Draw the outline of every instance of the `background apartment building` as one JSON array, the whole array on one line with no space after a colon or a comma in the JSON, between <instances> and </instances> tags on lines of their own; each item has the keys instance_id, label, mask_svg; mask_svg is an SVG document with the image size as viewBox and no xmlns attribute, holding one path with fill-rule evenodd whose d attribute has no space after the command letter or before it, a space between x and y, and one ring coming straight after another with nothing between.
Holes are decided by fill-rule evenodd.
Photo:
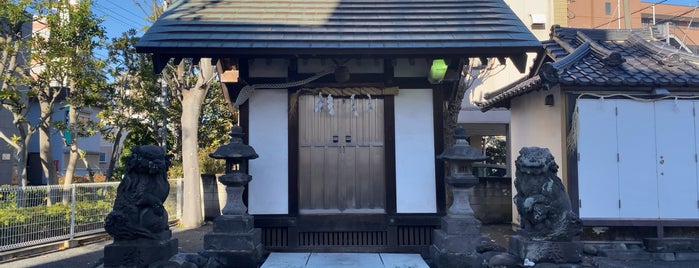
<instances>
[{"instance_id":1,"label":"background apartment building","mask_svg":"<svg viewBox=\"0 0 699 268\"><path fill-rule=\"evenodd\" d=\"M620 29L649 27L658 24L669 24L671 33L679 40L686 44L695 54L697 51L697 45L699 41L699 20L696 5L690 6L667 4L668 1L660 0L649 1L633 0L569 0L567 10L568 26L579 28Z\"/></svg>"}]
</instances>

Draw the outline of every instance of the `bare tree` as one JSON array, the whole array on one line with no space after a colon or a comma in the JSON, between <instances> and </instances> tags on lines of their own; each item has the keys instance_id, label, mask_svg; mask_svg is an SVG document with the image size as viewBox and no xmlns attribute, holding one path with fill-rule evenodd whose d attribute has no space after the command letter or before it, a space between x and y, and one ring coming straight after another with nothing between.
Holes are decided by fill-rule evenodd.
<instances>
[{"instance_id":1,"label":"bare tree","mask_svg":"<svg viewBox=\"0 0 699 268\"><path fill-rule=\"evenodd\" d=\"M184 202L182 224L186 227L200 226L203 222L202 198L201 193L201 177L198 160L198 137L199 119L202 109L202 105L212 81L215 77L215 68L210 58L201 58L198 64L198 68L189 60L183 60L177 65L169 64L162 73L163 80L167 83L170 90L176 90L179 94L182 107L181 126L182 159L184 178Z\"/></svg>"}]
</instances>

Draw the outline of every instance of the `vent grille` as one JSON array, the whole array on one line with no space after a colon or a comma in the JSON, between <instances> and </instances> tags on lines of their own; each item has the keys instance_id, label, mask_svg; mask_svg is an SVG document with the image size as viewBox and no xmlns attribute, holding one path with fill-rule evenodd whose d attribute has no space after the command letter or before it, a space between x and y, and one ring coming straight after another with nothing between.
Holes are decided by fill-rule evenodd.
<instances>
[{"instance_id":1,"label":"vent grille","mask_svg":"<svg viewBox=\"0 0 699 268\"><path fill-rule=\"evenodd\" d=\"M409 246L432 245L432 233L435 227L431 226L405 226L401 227L398 227L397 230L398 246Z\"/></svg>"},{"instance_id":2,"label":"vent grille","mask_svg":"<svg viewBox=\"0 0 699 268\"><path fill-rule=\"evenodd\" d=\"M262 242L264 246L269 248L280 247L288 247L288 228L262 228Z\"/></svg>"},{"instance_id":3,"label":"vent grille","mask_svg":"<svg viewBox=\"0 0 699 268\"><path fill-rule=\"evenodd\" d=\"M366 231L362 232L299 232L299 246L382 246L387 244L387 235L385 231Z\"/></svg>"}]
</instances>

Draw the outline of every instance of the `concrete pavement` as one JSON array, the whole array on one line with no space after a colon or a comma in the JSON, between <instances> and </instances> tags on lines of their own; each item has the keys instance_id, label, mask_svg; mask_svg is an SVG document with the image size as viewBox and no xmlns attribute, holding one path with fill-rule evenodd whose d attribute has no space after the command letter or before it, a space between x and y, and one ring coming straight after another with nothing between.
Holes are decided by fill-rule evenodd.
<instances>
[{"instance_id":1,"label":"concrete pavement","mask_svg":"<svg viewBox=\"0 0 699 268\"><path fill-rule=\"evenodd\" d=\"M7 262L0 263L0 268L8 267L17 268L23 267L42 268L67 267L72 268L89 268L96 267L102 264L103 252L104 247L112 242L111 240L106 240L60 251L41 254L34 256ZM666 261L654 260L622 260L606 257L588 256L587 267L620 268L654 268L658 267L679 268L699 268L699 260L693 260L689 261L683 260ZM203 248L203 239L204 235L212 230L212 226L210 223L201 227L189 229L177 228L173 228L173 236L179 240L179 252L200 252ZM502 237L494 237L495 233L502 234L507 231L507 225L499 226L483 226L484 232L489 234L499 243L505 242L507 235L502 235ZM544 267L559 267L557 265Z\"/></svg>"},{"instance_id":2,"label":"concrete pavement","mask_svg":"<svg viewBox=\"0 0 699 268\"><path fill-rule=\"evenodd\" d=\"M60 267L79 268L88 268L95 267L102 264L104 246L113 242L109 240L89 244L74 248L27 257L12 261L0 263L0 267L25 268L23 267L42 268L56 268ZM197 252L203 250L203 239L204 235L212 230L212 225L208 224L201 227L189 229L177 228L173 228L173 237L178 238L179 248L179 252Z\"/></svg>"}]
</instances>

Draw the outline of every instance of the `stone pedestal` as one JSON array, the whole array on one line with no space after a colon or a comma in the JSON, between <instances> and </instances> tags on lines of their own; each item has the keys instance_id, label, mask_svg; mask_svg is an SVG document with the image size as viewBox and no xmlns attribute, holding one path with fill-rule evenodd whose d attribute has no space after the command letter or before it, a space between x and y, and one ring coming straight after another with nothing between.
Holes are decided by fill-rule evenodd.
<instances>
[{"instance_id":1,"label":"stone pedestal","mask_svg":"<svg viewBox=\"0 0 699 268\"><path fill-rule=\"evenodd\" d=\"M433 244L430 248L430 253L434 267L442 268L453 267L470 267L473 262L477 257L476 252L476 248L480 243L482 239L480 222L472 216L461 216L457 217L451 216L441 218L441 229L433 230Z\"/></svg>"},{"instance_id":2,"label":"stone pedestal","mask_svg":"<svg viewBox=\"0 0 699 268\"><path fill-rule=\"evenodd\" d=\"M258 267L259 262L262 258L263 251L263 247L261 243L261 229L254 229L254 221L252 216L248 215L222 215L215 219L213 225L213 231L204 236L204 252L201 254L210 258L215 258L219 263L225 267Z\"/></svg>"},{"instance_id":3,"label":"stone pedestal","mask_svg":"<svg viewBox=\"0 0 699 268\"><path fill-rule=\"evenodd\" d=\"M171 238L171 231L169 230L159 234L163 238L159 240L147 239L143 238L132 240L118 240L104 247L104 267L147 267L151 264L160 261L166 261L178 252L178 240Z\"/></svg>"},{"instance_id":4,"label":"stone pedestal","mask_svg":"<svg viewBox=\"0 0 699 268\"><path fill-rule=\"evenodd\" d=\"M583 247L583 243L579 241L542 241L532 240L523 236L515 235L509 238L509 252L521 259L527 259L535 263L545 262L550 263L578 263L582 261Z\"/></svg>"}]
</instances>

